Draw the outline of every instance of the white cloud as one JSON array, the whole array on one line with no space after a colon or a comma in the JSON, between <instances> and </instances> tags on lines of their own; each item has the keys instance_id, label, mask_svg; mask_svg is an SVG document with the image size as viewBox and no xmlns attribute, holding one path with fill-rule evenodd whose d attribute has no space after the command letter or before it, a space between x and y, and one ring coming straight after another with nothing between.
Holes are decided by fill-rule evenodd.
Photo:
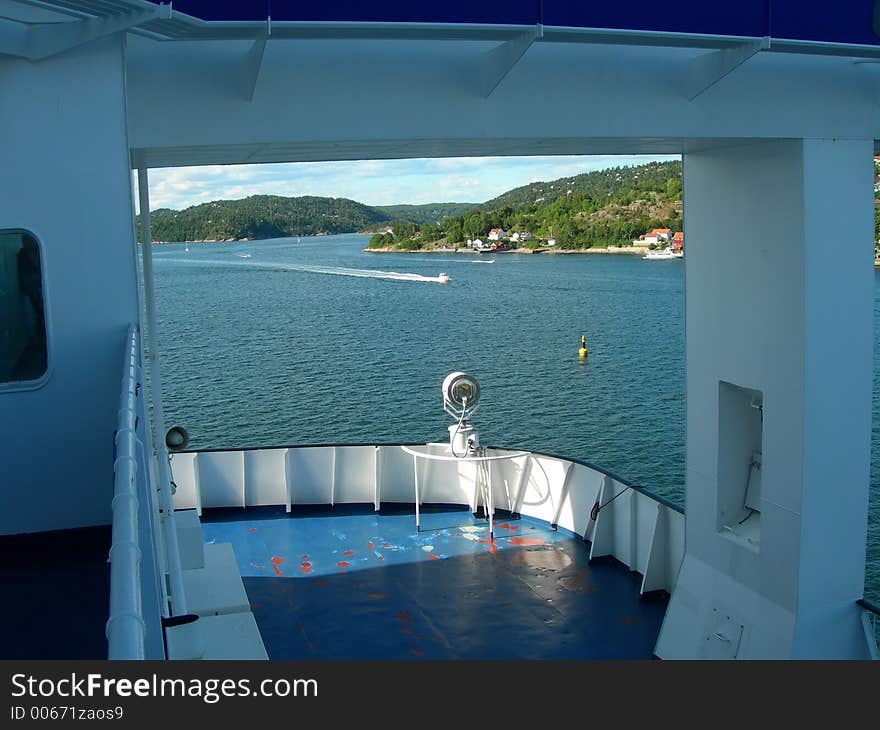
<instances>
[{"instance_id":1,"label":"white cloud","mask_svg":"<svg viewBox=\"0 0 880 730\"><path fill-rule=\"evenodd\" d=\"M621 165L639 164L652 160L674 158L647 155L627 156L588 156L452 158L291 163L283 164L190 167L152 170L150 174L151 208L168 207L178 209L216 199L234 199L256 194L272 194L288 196L311 195L349 198L371 205L441 202L484 202L512 188L532 182L570 176L589 171Z\"/></svg>"}]
</instances>

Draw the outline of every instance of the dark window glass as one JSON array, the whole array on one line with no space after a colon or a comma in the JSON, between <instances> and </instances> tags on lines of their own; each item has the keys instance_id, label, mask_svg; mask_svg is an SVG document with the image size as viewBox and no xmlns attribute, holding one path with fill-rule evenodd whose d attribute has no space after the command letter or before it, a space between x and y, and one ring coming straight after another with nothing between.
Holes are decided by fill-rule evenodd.
<instances>
[{"instance_id":1,"label":"dark window glass","mask_svg":"<svg viewBox=\"0 0 880 730\"><path fill-rule=\"evenodd\" d=\"M0 384L38 380L45 374L47 367L47 342L41 255L39 244L33 236L23 231L8 231L0 231Z\"/></svg>"}]
</instances>

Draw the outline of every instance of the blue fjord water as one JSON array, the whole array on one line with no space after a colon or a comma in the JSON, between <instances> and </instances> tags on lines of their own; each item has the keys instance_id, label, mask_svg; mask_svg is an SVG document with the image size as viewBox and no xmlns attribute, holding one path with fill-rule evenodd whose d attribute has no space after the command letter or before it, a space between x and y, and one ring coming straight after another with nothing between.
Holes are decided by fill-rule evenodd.
<instances>
[{"instance_id":1,"label":"blue fjord water","mask_svg":"<svg viewBox=\"0 0 880 730\"><path fill-rule=\"evenodd\" d=\"M445 374L460 369L477 375L483 389L481 406L474 420L484 444L526 448L584 459L682 504L684 479L684 338L683 261L645 261L637 257L590 255L549 256L434 254L373 254L362 252L368 237L353 235L214 244L166 244L154 253L166 422L185 425L194 448L305 444L444 440L449 419L442 409L440 385ZM871 524L869 528L867 596L880 596L880 354L875 343L875 369ZM586 364L578 360L577 349L583 333L591 353ZM452 278L446 285L432 281L442 270ZM875 322L880 323L880 295L875 300Z\"/></svg>"}]
</instances>

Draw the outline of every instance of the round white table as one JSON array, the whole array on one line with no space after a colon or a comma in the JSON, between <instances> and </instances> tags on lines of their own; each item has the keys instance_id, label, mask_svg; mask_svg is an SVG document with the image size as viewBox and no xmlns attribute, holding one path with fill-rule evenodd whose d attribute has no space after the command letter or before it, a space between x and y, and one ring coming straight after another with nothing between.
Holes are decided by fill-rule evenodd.
<instances>
[{"instance_id":1,"label":"round white table","mask_svg":"<svg viewBox=\"0 0 880 730\"><path fill-rule=\"evenodd\" d=\"M426 450L411 446L401 445L402 450L413 457L415 501L415 513L417 532L420 531L420 509L418 459L474 463L498 461L528 456L530 452L522 451L512 451L499 454L487 455L480 455L486 449L478 449L477 455L470 455L462 457L458 457L450 453L432 453ZM488 515L490 539L494 539L494 505L490 471L488 490L488 497L484 506ZM475 477L475 489L479 476L479 471Z\"/></svg>"}]
</instances>

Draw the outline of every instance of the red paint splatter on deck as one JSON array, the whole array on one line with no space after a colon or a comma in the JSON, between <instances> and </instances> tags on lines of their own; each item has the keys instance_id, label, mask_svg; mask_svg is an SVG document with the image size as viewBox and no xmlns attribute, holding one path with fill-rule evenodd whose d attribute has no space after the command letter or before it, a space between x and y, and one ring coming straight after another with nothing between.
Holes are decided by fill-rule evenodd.
<instances>
[{"instance_id":1,"label":"red paint splatter on deck","mask_svg":"<svg viewBox=\"0 0 880 730\"><path fill-rule=\"evenodd\" d=\"M516 531L520 529L520 526L512 526L508 523L500 523L495 526L505 529L509 531Z\"/></svg>"},{"instance_id":2,"label":"red paint splatter on deck","mask_svg":"<svg viewBox=\"0 0 880 730\"><path fill-rule=\"evenodd\" d=\"M250 528L249 529L249 533L256 533L257 531L257 529L253 527L252 527Z\"/></svg>"},{"instance_id":3,"label":"red paint splatter on deck","mask_svg":"<svg viewBox=\"0 0 880 730\"><path fill-rule=\"evenodd\" d=\"M349 567L349 563L345 561L342 561L337 563L337 567L341 568L345 568Z\"/></svg>"},{"instance_id":4,"label":"red paint splatter on deck","mask_svg":"<svg viewBox=\"0 0 880 730\"><path fill-rule=\"evenodd\" d=\"M312 564L309 562L303 562L300 567L300 571L305 574L310 574L312 571Z\"/></svg>"},{"instance_id":5,"label":"red paint splatter on deck","mask_svg":"<svg viewBox=\"0 0 880 730\"><path fill-rule=\"evenodd\" d=\"M423 650L417 647L410 647L410 649L409 649L412 654L416 656L420 656L424 654Z\"/></svg>"},{"instance_id":6,"label":"red paint splatter on deck","mask_svg":"<svg viewBox=\"0 0 880 730\"><path fill-rule=\"evenodd\" d=\"M305 554L304 554L302 555L301 556L301 561L306 561L309 559L309 555Z\"/></svg>"},{"instance_id":7,"label":"red paint splatter on deck","mask_svg":"<svg viewBox=\"0 0 880 730\"><path fill-rule=\"evenodd\" d=\"M345 556L350 556L354 554L356 552L353 550L347 550L343 552L344 557Z\"/></svg>"},{"instance_id":8,"label":"red paint splatter on deck","mask_svg":"<svg viewBox=\"0 0 880 730\"><path fill-rule=\"evenodd\" d=\"M372 541L368 541L367 545L370 550L374 550L375 549L375 545Z\"/></svg>"},{"instance_id":9,"label":"red paint splatter on deck","mask_svg":"<svg viewBox=\"0 0 880 730\"><path fill-rule=\"evenodd\" d=\"M406 623L413 624L413 618L412 614L407 611L403 610L397 612L396 615L397 620Z\"/></svg>"},{"instance_id":10,"label":"red paint splatter on deck","mask_svg":"<svg viewBox=\"0 0 880 730\"><path fill-rule=\"evenodd\" d=\"M486 544L488 552L493 554L498 552L498 548L493 537L490 539L485 539L478 541L482 544Z\"/></svg>"},{"instance_id":11,"label":"red paint splatter on deck","mask_svg":"<svg viewBox=\"0 0 880 730\"><path fill-rule=\"evenodd\" d=\"M440 557L432 553L428 555L428 558L435 561L440 560Z\"/></svg>"},{"instance_id":12,"label":"red paint splatter on deck","mask_svg":"<svg viewBox=\"0 0 880 730\"><path fill-rule=\"evenodd\" d=\"M528 546L543 545L547 544L541 539L537 538L511 537L509 541L511 545L520 546Z\"/></svg>"},{"instance_id":13,"label":"red paint splatter on deck","mask_svg":"<svg viewBox=\"0 0 880 730\"><path fill-rule=\"evenodd\" d=\"M274 556L269 560L273 565L273 569L276 575L283 576L283 572L280 570L279 566L285 562L285 559L280 557Z\"/></svg>"},{"instance_id":14,"label":"red paint splatter on deck","mask_svg":"<svg viewBox=\"0 0 880 730\"><path fill-rule=\"evenodd\" d=\"M390 547L392 546L388 543L383 543L382 547L386 549L392 548Z\"/></svg>"}]
</instances>

